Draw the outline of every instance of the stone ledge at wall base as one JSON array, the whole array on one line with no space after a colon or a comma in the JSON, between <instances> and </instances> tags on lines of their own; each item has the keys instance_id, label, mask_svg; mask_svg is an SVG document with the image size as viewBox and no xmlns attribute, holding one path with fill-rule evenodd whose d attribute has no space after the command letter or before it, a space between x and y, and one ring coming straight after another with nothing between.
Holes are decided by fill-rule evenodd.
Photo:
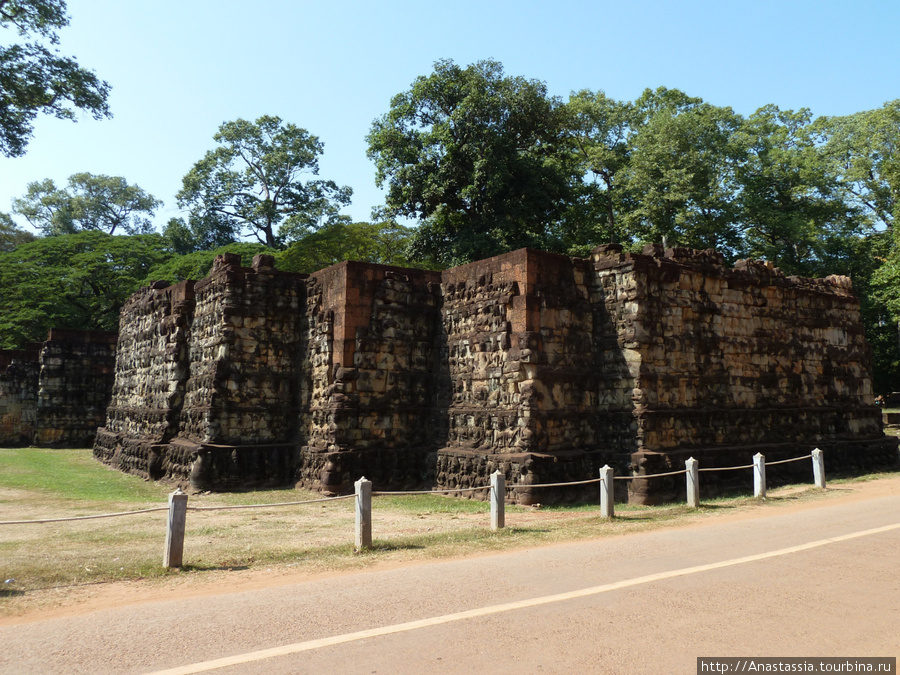
<instances>
[{"instance_id":1,"label":"stone ledge at wall base","mask_svg":"<svg viewBox=\"0 0 900 675\"><path fill-rule=\"evenodd\" d=\"M246 446L230 446L196 443L177 438L170 443L131 439L100 429L94 447L95 458L110 466L148 480L158 480L196 491L237 491L255 489L268 489L294 486L297 461L297 447L293 444L281 444Z\"/></svg>"},{"instance_id":2,"label":"stone ledge at wall base","mask_svg":"<svg viewBox=\"0 0 900 675\"><path fill-rule=\"evenodd\" d=\"M435 474L435 453L418 448L407 447L393 448L368 448L345 451L318 450L305 446L300 449L296 475L296 486L322 492L327 495L342 495L352 493L354 489L354 482L364 475L372 482L376 490L415 490L428 489L434 485L433 478Z\"/></svg>"},{"instance_id":3,"label":"stone ledge at wall base","mask_svg":"<svg viewBox=\"0 0 900 675\"><path fill-rule=\"evenodd\" d=\"M90 448L96 439L97 420L102 418L105 413L97 409L87 409L81 413L76 412L69 408L38 407L38 417L39 427L35 430L32 440L33 445L37 447L58 448ZM52 417L54 427L45 426Z\"/></svg>"},{"instance_id":4,"label":"stone ledge at wall base","mask_svg":"<svg viewBox=\"0 0 900 675\"><path fill-rule=\"evenodd\" d=\"M162 446L152 441L124 437L101 428L97 432L92 453L96 459L118 470L138 476L147 480L157 480L169 478L161 468L161 458L165 451L166 446ZM175 482L179 482L176 476Z\"/></svg>"},{"instance_id":5,"label":"stone ledge at wall base","mask_svg":"<svg viewBox=\"0 0 900 675\"><path fill-rule=\"evenodd\" d=\"M606 453L599 451L562 451L552 454L527 452L519 453L486 454L478 451L455 448L446 448L438 451L435 484L437 489L473 488L488 485L492 474L499 470L504 476L507 501L528 506L538 504L562 504L597 501L599 492L596 484L568 487L539 487L543 484L569 483L599 478L599 468L606 464L615 467L620 476L629 471L630 457L629 453ZM627 498L626 484L616 485L618 499L624 502ZM484 500L488 498L487 491L472 492L471 498Z\"/></svg>"},{"instance_id":6,"label":"stone ledge at wall base","mask_svg":"<svg viewBox=\"0 0 900 675\"><path fill-rule=\"evenodd\" d=\"M230 491L268 489L293 486L297 462L297 450L294 444L276 444L241 446L224 446L204 444L191 444L184 440L171 444L194 457L189 480L191 488L203 491Z\"/></svg>"}]
</instances>

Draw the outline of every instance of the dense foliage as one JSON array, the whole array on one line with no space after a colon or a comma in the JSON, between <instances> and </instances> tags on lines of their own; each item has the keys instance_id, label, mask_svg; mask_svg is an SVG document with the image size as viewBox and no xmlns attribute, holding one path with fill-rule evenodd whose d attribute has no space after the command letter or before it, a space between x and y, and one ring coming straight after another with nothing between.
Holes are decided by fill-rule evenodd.
<instances>
[{"instance_id":1,"label":"dense foliage","mask_svg":"<svg viewBox=\"0 0 900 675\"><path fill-rule=\"evenodd\" d=\"M241 256L241 262L243 266L250 267L254 256L261 253L275 253L275 251L259 243L245 242L234 242L212 250L198 251L180 255L175 255L153 266L144 280L143 285L149 285L155 281L163 280L173 284L189 279L198 280L208 276L216 256L225 253L233 253Z\"/></svg>"},{"instance_id":2,"label":"dense foliage","mask_svg":"<svg viewBox=\"0 0 900 675\"><path fill-rule=\"evenodd\" d=\"M20 245L34 240L35 236L31 233L18 227L13 220L8 214L0 212L0 253L5 252L12 251Z\"/></svg>"},{"instance_id":3,"label":"dense foliage","mask_svg":"<svg viewBox=\"0 0 900 675\"><path fill-rule=\"evenodd\" d=\"M391 221L376 223L363 222L359 223L336 222L326 226L294 243L285 250L277 254L277 265L279 269L297 272L310 273L346 260L403 266L428 266L428 262L415 260L409 257L409 249L414 231Z\"/></svg>"},{"instance_id":4,"label":"dense foliage","mask_svg":"<svg viewBox=\"0 0 900 675\"><path fill-rule=\"evenodd\" d=\"M387 183L387 206L392 215L418 218L421 222L415 239L416 253L448 265L461 263L525 246L554 249L554 229L569 202L572 183L561 141L565 129L561 102L548 96L544 83L517 77L506 77L499 62L483 61L463 69L450 61L439 61L432 76L417 78L410 91L394 96L389 113L374 122L369 138L369 155L376 163L378 183Z\"/></svg>"},{"instance_id":5,"label":"dense foliage","mask_svg":"<svg viewBox=\"0 0 900 675\"><path fill-rule=\"evenodd\" d=\"M157 234L126 236L113 236L97 231L86 231L75 234L45 237L19 245L14 251L0 253L0 348L18 348L28 341L45 340L50 328L118 330L119 311L125 300L139 288L153 266L163 261L170 255L164 250L162 237Z\"/></svg>"},{"instance_id":6,"label":"dense foliage","mask_svg":"<svg viewBox=\"0 0 900 675\"><path fill-rule=\"evenodd\" d=\"M0 0L0 27L15 30L20 37L30 41L18 44L0 45L0 153L8 157L23 156L33 131L33 121L40 114L48 114L61 119L75 120L77 110L87 112L97 119L109 116L107 103L110 87L92 72L81 67L75 60L58 54L55 45L59 42L57 30L67 26L66 3L62 0Z\"/></svg>"}]
</instances>

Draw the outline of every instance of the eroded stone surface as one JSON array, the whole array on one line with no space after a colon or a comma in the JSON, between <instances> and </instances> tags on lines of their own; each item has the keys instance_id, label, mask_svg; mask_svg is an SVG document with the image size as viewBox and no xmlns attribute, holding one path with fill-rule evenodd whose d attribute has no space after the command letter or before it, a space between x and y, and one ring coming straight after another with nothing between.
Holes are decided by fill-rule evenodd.
<instances>
[{"instance_id":1,"label":"eroded stone surface","mask_svg":"<svg viewBox=\"0 0 900 675\"><path fill-rule=\"evenodd\" d=\"M0 350L0 446L13 447L31 444L37 421L37 396L38 392L40 344L34 344L23 350Z\"/></svg>"},{"instance_id":2,"label":"eroded stone surface","mask_svg":"<svg viewBox=\"0 0 900 675\"><path fill-rule=\"evenodd\" d=\"M0 351L0 446L28 445L66 447L87 447L94 443L97 428L104 423L115 373L116 334L109 332L51 329L47 341L28 345L25 351Z\"/></svg>"},{"instance_id":3,"label":"eroded stone surface","mask_svg":"<svg viewBox=\"0 0 900 675\"><path fill-rule=\"evenodd\" d=\"M598 247L590 259L576 259L524 249L440 273L349 262L307 276L278 272L269 256L258 256L251 268L241 268L238 256L219 256L208 279L143 289L123 307L116 381L106 427L99 432L94 454L106 462L152 478L166 477L204 490L298 482L330 493L347 492L362 474L374 481L376 489L420 487L466 488L486 485L491 472L502 470L510 495L525 503L583 497L597 491L592 487L552 491L532 485L594 478L603 463L637 476L681 467L691 454L705 466L745 464L760 450L772 461L822 447L830 467L871 468L897 465L897 441L884 437L872 394L868 352L849 280L840 276L817 280L788 277L765 263L743 260L731 270L716 252L649 247L639 256L610 245ZM678 480L634 480L631 498L645 502L675 496ZM726 486L731 479L705 473L705 486ZM786 465L780 471L787 478L797 467Z\"/></svg>"}]
</instances>

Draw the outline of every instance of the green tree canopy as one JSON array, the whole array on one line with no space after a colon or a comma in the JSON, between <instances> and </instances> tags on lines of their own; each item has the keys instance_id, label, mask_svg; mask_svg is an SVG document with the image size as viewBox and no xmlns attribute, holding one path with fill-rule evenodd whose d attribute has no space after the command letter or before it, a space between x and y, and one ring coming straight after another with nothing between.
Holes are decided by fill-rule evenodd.
<instances>
[{"instance_id":1,"label":"green tree canopy","mask_svg":"<svg viewBox=\"0 0 900 675\"><path fill-rule=\"evenodd\" d=\"M199 280L205 278L209 274L216 256L225 253L235 253L241 256L242 265L250 267L254 256L261 253L273 254L277 251L259 243L249 242L235 242L212 250L197 251L172 257L152 267L143 280L142 285L149 285L156 280L164 280L170 283L176 283L188 279Z\"/></svg>"},{"instance_id":2,"label":"green tree canopy","mask_svg":"<svg viewBox=\"0 0 900 675\"><path fill-rule=\"evenodd\" d=\"M77 110L88 112L96 119L110 116L106 101L111 87L92 72L79 66L75 60L59 55L55 50L37 42L32 41L0 47L0 153L8 157L22 156L33 133L33 121L40 114L48 114L61 119L75 120ZM0 27L15 29L22 39L39 38L53 45L58 44L57 30L68 25L65 2L61 0L0 0Z\"/></svg>"},{"instance_id":3,"label":"green tree canopy","mask_svg":"<svg viewBox=\"0 0 900 675\"><path fill-rule=\"evenodd\" d=\"M636 126L636 112L632 104L608 98L602 91L583 90L572 94L565 107L566 116L567 143L584 178L579 205L581 212L577 217L573 212L568 218L592 223L598 231L592 236L588 234L586 244L602 241L622 242L628 237L621 222L621 215L627 208L628 199L622 185L622 172L628 165L631 153L630 142Z\"/></svg>"},{"instance_id":4,"label":"green tree canopy","mask_svg":"<svg viewBox=\"0 0 900 675\"><path fill-rule=\"evenodd\" d=\"M173 251L179 254L183 254L213 250L234 243L238 242L235 231L226 221L213 215L196 213L189 215L187 221L181 217L171 218L163 229L163 234Z\"/></svg>"},{"instance_id":5,"label":"green tree canopy","mask_svg":"<svg viewBox=\"0 0 900 675\"><path fill-rule=\"evenodd\" d=\"M391 221L374 223L366 222L350 223L338 222L324 227L295 242L278 255L278 268L288 271L310 273L340 262L347 260L402 266L415 266L408 253L415 231Z\"/></svg>"},{"instance_id":6,"label":"green tree canopy","mask_svg":"<svg viewBox=\"0 0 900 675\"><path fill-rule=\"evenodd\" d=\"M113 236L97 231L85 231L74 234L40 238L20 245L12 252L0 253L0 346L7 348L19 347L27 341L43 340L50 328L117 330L120 309L125 300L138 289L152 267L166 260L171 254L166 251L161 235Z\"/></svg>"},{"instance_id":7,"label":"green tree canopy","mask_svg":"<svg viewBox=\"0 0 900 675\"><path fill-rule=\"evenodd\" d=\"M69 177L67 188L58 188L51 179L29 183L24 197L13 200L13 212L25 217L31 225L46 235L72 234L84 230L98 230L111 235L116 233L141 234L152 232L153 226L150 219L162 203L136 185L129 185L123 177L78 173Z\"/></svg>"},{"instance_id":8,"label":"green tree canopy","mask_svg":"<svg viewBox=\"0 0 900 675\"><path fill-rule=\"evenodd\" d=\"M873 233L857 209L842 198L838 177L832 172L813 133L810 110L783 111L772 104L758 110L745 121L740 130L741 140L747 150L747 157L739 168L737 177L740 187L740 206L744 225L745 253L752 257L770 260L791 273L813 276L820 272L829 273L823 263L831 251L852 245L852 240Z\"/></svg>"},{"instance_id":9,"label":"green tree canopy","mask_svg":"<svg viewBox=\"0 0 900 675\"><path fill-rule=\"evenodd\" d=\"M881 108L842 117L819 117L812 125L824 143L824 158L830 162L830 169L838 178L845 193L845 198L873 220L876 226L892 228L900 213L900 98L887 103Z\"/></svg>"},{"instance_id":10,"label":"green tree canopy","mask_svg":"<svg viewBox=\"0 0 900 675\"><path fill-rule=\"evenodd\" d=\"M550 97L543 82L504 75L501 63L485 60L464 68L446 60L435 63L432 75L415 79L410 90L392 98L390 111L373 123L368 139L368 156L376 162L378 184L387 183L387 207L391 215L418 219L421 223L415 235L415 251L420 257L433 258L444 264L457 264L525 246L554 250L560 247L554 229L573 199L572 170L561 144L565 118L560 100Z\"/></svg>"},{"instance_id":11,"label":"green tree canopy","mask_svg":"<svg viewBox=\"0 0 900 675\"><path fill-rule=\"evenodd\" d=\"M34 240L35 236L31 233L18 227L9 215L0 211L0 252L6 252L11 251L20 245Z\"/></svg>"},{"instance_id":12,"label":"green tree canopy","mask_svg":"<svg viewBox=\"0 0 900 675\"><path fill-rule=\"evenodd\" d=\"M743 149L734 137L742 119L730 109L714 106L675 90L661 88L655 91L647 90L635 104L635 118L638 125L630 139L628 164L621 169L623 190L627 193L626 209L622 216L624 230L635 240L643 242L659 242L702 249L717 248L727 254L739 251L741 247L736 200L735 174L744 157Z\"/></svg>"},{"instance_id":13,"label":"green tree canopy","mask_svg":"<svg viewBox=\"0 0 900 675\"><path fill-rule=\"evenodd\" d=\"M340 208L348 204L353 190L322 179L303 180L303 174L318 175L318 159L324 145L307 131L273 116L263 116L253 122L240 119L222 124L213 138L220 146L205 155L183 179L183 187L177 196L179 206L191 212L186 228L200 241L208 240L212 231L215 241L221 241L223 233L230 233L235 240L247 235L272 248L279 248L338 218Z\"/></svg>"}]
</instances>

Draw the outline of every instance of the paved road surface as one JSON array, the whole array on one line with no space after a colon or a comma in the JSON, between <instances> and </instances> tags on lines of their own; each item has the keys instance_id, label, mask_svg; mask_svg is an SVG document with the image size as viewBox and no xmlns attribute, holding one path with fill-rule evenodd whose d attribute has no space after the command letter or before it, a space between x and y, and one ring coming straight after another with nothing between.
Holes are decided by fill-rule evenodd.
<instances>
[{"instance_id":1,"label":"paved road surface","mask_svg":"<svg viewBox=\"0 0 900 675\"><path fill-rule=\"evenodd\" d=\"M228 673L516 673L695 673L697 656L900 656L900 494L862 501L826 500L804 510L761 509L762 517L719 520L688 527L396 569L362 572L244 592L145 604L0 628L0 673L146 673L159 671Z\"/></svg>"}]
</instances>

